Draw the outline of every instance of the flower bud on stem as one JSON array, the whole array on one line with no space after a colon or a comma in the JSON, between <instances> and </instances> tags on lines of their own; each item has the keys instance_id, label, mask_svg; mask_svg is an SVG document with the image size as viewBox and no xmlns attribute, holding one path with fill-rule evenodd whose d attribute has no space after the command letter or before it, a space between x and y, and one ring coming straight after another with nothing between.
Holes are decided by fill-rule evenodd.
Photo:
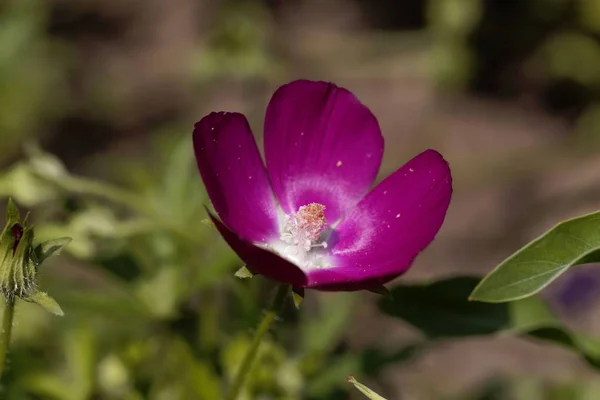
<instances>
[{"instance_id":1,"label":"flower bud on stem","mask_svg":"<svg viewBox=\"0 0 600 400\"><path fill-rule=\"evenodd\" d=\"M17 297L29 302L34 302L53 314L62 316L63 312L58 303L38 288L36 280L38 269L44 260L54 254L58 254L62 248L70 242L71 238L62 238L51 240L33 245L34 234L33 227L29 225L27 216L21 221L19 212L13 201L9 198L6 214L6 224L0 235L0 297L4 299L5 304L0 335L0 377L4 369L6 356L11 336L13 322L15 302Z\"/></svg>"}]
</instances>

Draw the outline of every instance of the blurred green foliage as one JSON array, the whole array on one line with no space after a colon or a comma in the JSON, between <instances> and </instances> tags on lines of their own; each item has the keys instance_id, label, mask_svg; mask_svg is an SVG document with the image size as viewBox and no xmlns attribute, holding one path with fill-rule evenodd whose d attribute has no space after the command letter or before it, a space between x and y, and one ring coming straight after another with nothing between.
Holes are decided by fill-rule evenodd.
<instances>
[{"instance_id":1,"label":"blurred green foliage","mask_svg":"<svg viewBox=\"0 0 600 400\"><path fill-rule=\"evenodd\" d=\"M130 122L115 121L117 99L110 97L123 88L104 87L106 75L97 81L107 98L97 99L97 92L74 91L73 70L87 70L79 64L85 47L49 32L56 4L41 0L6 0L0 3L0 144L0 197L13 197L22 208L31 209L38 241L67 235L73 239L64 256L48 262L40 272L43 285L58 300L67 315L62 319L53 318L34 305L19 301L9 367L1 382L0 398L8 400L39 399L72 400L97 399L134 400L219 399L240 362L267 298L271 295L271 286L260 277L239 281L232 274L242 265L205 220L204 206L208 201L195 167L189 135L191 117L202 105L188 104L168 121L127 115L148 131L143 137L145 157L127 158L109 149L96 151L99 179L90 179L70 171L86 169L80 164L65 166L62 160L41 150L36 142L66 142L58 128L64 120L81 110L93 110L108 127L117 131ZM497 36L487 36L501 14L496 3L479 0L432 0L422 3L429 37L432 76L441 89L465 91L474 90L481 78L496 79L485 71L487 51L497 51L495 40L503 43L501 57L490 62L499 68L518 59L525 72L534 70L535 80L547 87L567 79L590 94L576 118L576 133L585 138L595 139L600 125L599 101L600 9L595 1L560 0L521 2L518 11L528 16L497 29ZM458 336L434 330L440 326L419 326L413 317L423 315L424 299L410 299L416 292L396 287L397 298L409 297L389 312L421 329L424 339L385 348L379 343L348 351L347 334L359 297L355 294L310 294L298 312L290 304L264 347L244 394L245 399L347 399L355 390L344 380L351 374L383 395L383 373L388 366L411 362L435 341ZM206 39L188 59L196 97L211 95L202 91L213 80L232 79L282 81L286 61L276 53L274 20L269 9L261 2L227 1L215 18ZM508 391L523 399L592 399L599 391L597 383L585 381L550 384L531 379L491 384L458 398L488 399L504 397ZM520 44L501 35L510 31L537 39L523 54ZM499 328L492 322L471 335L494 334ZM545 341L565 338L555 331L538 332ZM477 323L488 323L493 314L477 315ZM465 323L470 317L459 313L451 321ZM444 393L431 392L431 398L449 399ZM483 47L476 45L481 37L486 38ZM416 310L402 304L419 304ZM93 75L80 80L95 82ZM14 161L22 148L25 155ZM446 298L436 302L449 305ZM78 8L67 0L67 7Z\"/></svg>"},{"instance_id":2,"label":"blurred green foliage","mask_svg":"<svg viewBox=\"0 0 600 400\"><path fill-rule=\"evenodd\" d=\"M70 175L58 160L36 148L30 149L30 158L19 163L5 177L7 192L18 179L20 190L11 193L17 201L34 209L49 209L47 219L36 221L39 239L69 233L73 238L73 246L66 247L71 259L47 266L53 271L42 272L44 284L56 297L66 311L64 320L50 320L26 304L18 303L14 341L11 351L11 364L2 386L7 399L23 399L26 394L56 399L84 399L94 397L121 399L221 398L222 381L232 377L250 340L248 332L258 319L267 285L255 277L251 283L234 280L232 274L239 263L210 225L199 223L205 218L203 206L207 201L195 169L193 155L187 135L168 149L163 175L156 177L151 185L139 185L133 190ZM277 398L299 399L309 376L319 375L326 366L325 361L346 325L351 303L343 294L327 302L322 317L314 316L296 333L289 331L290 338L300 335L290 354L276 341L265 343L248 388L247 397L253 392L270 393ZM337 384L341 387L347 370L341 370ZM298 322L286 321L279 324L297 326ZM320 389L329 392L332 384Z\"/></svg>"},{"instance_id":3,"label":"blurred green foliage","mask_svg":"<svg viewBox=\"0 0 600 400\"><path fill-rule=\"evenodd\" d=\"M24 136L31 136L43 121L59 111L65 99L61 94L61 82L65 60L59 48L45 35L44 28L47 16L48 3L40 0L7 0L1 5L0 24L0 141L2 145L2 152L7 153L16 149Z\"/></svg>"}]
</instances>

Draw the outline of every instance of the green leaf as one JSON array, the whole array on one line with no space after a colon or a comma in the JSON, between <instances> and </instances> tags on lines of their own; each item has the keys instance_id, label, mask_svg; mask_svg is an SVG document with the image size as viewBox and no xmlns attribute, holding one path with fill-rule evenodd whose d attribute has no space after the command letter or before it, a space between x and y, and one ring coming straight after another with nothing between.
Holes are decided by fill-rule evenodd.
<instances>
[{"instance_id":1,"label":"green leaf","mask_svg":"<svg viewBox=\"0 0 600 400\"><path fill-rule=\"evenodd\" d=\"M20 221L20 215L19 211L11 197L10 199L9 197L6 212L6 224L11 226Z\"/></svg>"},{"instance_id":2,"label":"green leaf","mask_svg":"<svg viewBox=\"0 0 600 400\"><path fill-rule=\"evenodd\" d=\"M356 388L368 398L372 400L386 400L385 398L376 393L372 390L363 384L362 384L355 379L351 374L347 379L348 382L353 384Z\"/></svg>"},{"instance_id":3,"label":"green leaf","mask_svg":"<svg viewBox=\"0 0 600 400\"><path fill-rule=\"evenodd\" d=\"M62 238L53 239L45 241L41 243L36 246L34 252L36 259L36 264L40 264L48 258L53 255L59 255L63 248L69 244L73 239L69 237L60 237Z\"/></svg>"},{"instance_id":4,"label":"green leaf","mask_svg":"<svg viewBox=\"0 0 600 400\"><path fill-rule=\"evenodd\" d=\"M509 308L483 303L468 302L467 298L470 292L477 282L477 278L465 277L458 277L423 285L400 285L391 289L391 298L384 298L379 301L379 307L386 314L403 319L420 330L430 338L457 337L489 334L510 327L510 317Z\"/></svg>"},{"instance_id":5,"label":"green leaf","mask_svg":"<svg viewBox=\"0 0 600 400\"><path fill-rule=\"evenodd\" d=\"M247 266L243 266L237 270L234 275L236 277L241 279L245 279L252 278L254 275L248 268Z\"/></svg>"},{"instance_id":6,"label":"green leaf","mask_svg":"<svg viewBox=\"0 0 600 400\"><path fill-rule=\"evenodd\" d=\"M53 299L45 293L40 291L37 291L26 299L24 300L35 303L39 305L47 311L58 316L64 316L64 313L58 303Z\"/></svg>"},{"instance_id":7,"label":"green leaf","mask_svg":"<svg viewBox=\"0 0 600 400\"><path fill-rule=\"evenodd\" d=\"M509 303L496 304L472 302L468 300L468 295L479 279L472 277L455 277L428 284L398 285L391 290L393 299L381 299L378 306L384 313L403 320L418 329L430 339L442 339L486 335L510 334L553 343L572 351L579 355L593 367L600 370L600 340L572 331L551 313L541 299L533 297Z\"/></svg>"},{"instance_id":8,"label":"green leaf","mask_svg":"<svg viewBox=\"0 0 600 400\"><path fill-rule=\"evenodd\" d=\"M299 310L300 306L304 299L304 288L293 288L292 291L292 299L295 307Z\"/></svg>"},{"instance_id":9,"label":"green leaf","mask_svg":"<svg viewBox=\"0 0 600 400\"><path fill-rule=\"evenodd\" d=\"M571 266L597 260L600 253L600 212L596 212L559 223L553 228L512 255L500 264L478 284L471 294L471 300L496 303L511 301L526 298L540 291L566 271Z\"/></svg>"},{"instance_id":10,"label":"green leaf","mask_svg":"<svg viewBox=\"0 0 600 400\"><path fill-rule=\"evenodd\" d=\"M201 220L201 223L210 228L216 229L216 227L214 223L208 218L205 218Z\"/></svg>"}]
</instances>

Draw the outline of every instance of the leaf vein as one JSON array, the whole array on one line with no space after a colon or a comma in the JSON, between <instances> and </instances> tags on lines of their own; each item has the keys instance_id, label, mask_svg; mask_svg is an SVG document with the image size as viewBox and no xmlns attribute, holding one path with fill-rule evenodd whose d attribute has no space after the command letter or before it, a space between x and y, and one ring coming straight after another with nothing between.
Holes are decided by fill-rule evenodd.
<instances>
[{"instance_id":1,"label":"leaf vein","mask_svg":"<svg viewBox=\"0 0 600 400\"><path fill-rule=\"evenodd\" d=\"M559 266L550 270L546 271L533 275L529 276L525 278L511 283L506 285L497 287L495 290L499 290L508 288L516 285L521 284L524 282L538 278L545 275L551 274L570 264L558 264Z\"/></svg>"}]
</instances>

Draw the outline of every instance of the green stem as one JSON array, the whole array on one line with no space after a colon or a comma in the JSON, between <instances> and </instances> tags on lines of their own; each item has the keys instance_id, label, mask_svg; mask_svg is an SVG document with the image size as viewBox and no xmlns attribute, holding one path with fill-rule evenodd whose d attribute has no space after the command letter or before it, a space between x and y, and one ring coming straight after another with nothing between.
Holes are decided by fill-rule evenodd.
<instances>
[{"instance_id":1,"label":"green stem","mask_svg":"<svg viewBox=\"0 0 600 400\"><path fill-rule=\"evenodd\" d=\"M65 191L82 195L93 196L103 198L117 204L120 204L156 222L162 227L192 243L198 243L198 239L197 235L181 229L175 225L168 219L162 217L162 215L155 210L150 202L144 200L136 193L101 182L72 176L57 179L45 178L60 188Z\"/></svg>"},{"instance_id":2,"label":"green stem","mask_svg":"<svg viewBox=\"0 0 600 400\"><path fill-rule=\"evenodd\" d=\"M289 290L289 285L280 285L272 303L259 325L254 335L251 345L246 354L237 372L227 398L227 400L236 400L242 389L246 379L252 367L253 362L255 359L262 340L274 321L278 313L281 309L288 294Z\"/></svg>"},{"instance_id":3,"label":"green stem","mask_svg":"<svg viewBox=\"0 0 600 400\"><path fill-rule=\"evenodd\" d=\"M74 193L85 195L89 195L104 198L112 202L124 205L143 214L152 214L153 210L148 203L141 201L139 196L132 192L102 182L71 176L51 181L64 190Z\"/></svg>"},{"instance_id":4,"label":"green stem","mask_svg":"<svg viewBox=\"0 0 600 400\"><path fill-rule=\"evenodd\" d=\"M15 298L9 300L7 299L5 303L5 307L3 316L1 329L0 336L0 378L2 375L6 362L6 356L8 349L11 336L13 322L14 312Z\"/></svg>"}]
</instances>

